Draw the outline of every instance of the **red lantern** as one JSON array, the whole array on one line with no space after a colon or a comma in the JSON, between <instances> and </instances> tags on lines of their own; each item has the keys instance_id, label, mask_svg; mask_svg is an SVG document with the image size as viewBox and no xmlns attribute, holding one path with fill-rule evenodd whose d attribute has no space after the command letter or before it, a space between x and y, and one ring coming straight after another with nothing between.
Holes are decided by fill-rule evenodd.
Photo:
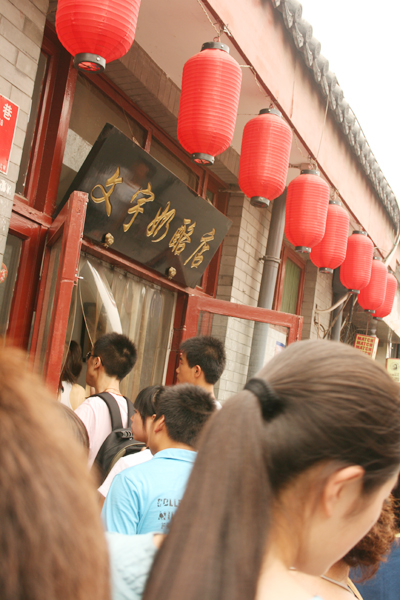
<instances>
[{"instance_id":1,"label":"red lantern","mask_svg":"<svg viewBox=\"0 0 400 600\"><path fill-rule=\"evenodd\" d=\"M314 265L318 266L321 273L333 273L333 270L341 265L345 259L347 246L349 222L349 217L346 211L342 207L340 202L331 200L329 204L327 216L325 233L323 238L320 243L313 247L310 254L310 258Z\"/></svg>"},{"instance_id":2,"label":"red lantern","mask_svg":"<svg viewBox=\"0 0 400 600\"><path fill-rule=\"evenodd\" d=\"M374 318L381 319L391 314L395 298L397 287L397 281L393 274L388 271L387 276L386 293L385 298L381 306L375 310Z\"/></svg>"},{"instance_id":3,"label":"red lantern","mask_svg":"<svg viewBox=\"0 0 400 600\"><path fill-rule=\"evenodd\" d=\"M115 60L126 54L132 45L135 35L140 4L140 0L78 0L58 0L58 4L56 16L56 29L59 39L68 52L74 56L74 66L80 70L89 71L104 71L107 62Z\"/></svg>"},{"instance_id":4,"label":"red lantern","mask_svg":"<svg viewBox=\"0 0 400 600\"><path fill-rule=\"evenodd\" d=\"M370 281L374 247L372 242L367 236L366 232L360 231L353 231L352 235L348 239L346 257L341 267L340 274L340 278L342 285L354 293L358 294L360 290L366 287Z\"/></svg>"},{"instance_id":5,"label":"red lantern","mask_svg":"<svg viewBox=\"0 0 400 600\"><path fill-rule=\"evenodd\" d=\"M387 280L387 269L386 267L379 257L374 257L372 264L370 282L366 287L362 289L358 297L358 302L363 309L369 312L374 313L375 310L381 306L385 299Z\"/></svg>"},{"instance_id":6,"label":"red lantern","mask_svg":"<svg viewBox=\"0 0 400 600\"><path fill-rule=\"evenodd\" d=\"M325 232L327 214L329 203L329 187L327 183L319 177L319 172L315 170L302 170L300 175L290 182L287 192L285 229L285 234L288 240L295 246L295 250L299 252L307 253L322 240Z\"/></svg>"},{"instance_id":7,"label":"red lantern","mask_svg":"<svg viewBox=\"0 0 400 600\"><path fill-rule=\"evenodd\" d=\"M230 146L233 138L239 101L242 76L240 67L236 60L229 55L229 46L218 42L204 43L200 52L192 57L185 63L183 71L177 133L179 141L185 150L192 155L192 161L203 164L213 164L215 156L220 154Z\"/></svg>"},{"instance_id":8,"label":"red lantern","mask_svg":"<svg viewBox=\"0 0 400 600\"><path fill-rule=\"evenodd\" d=\"M263 207L268 206L270 200L273 200L282 194L285 188L288 171L292 137L292 132L287 123L283 120L280 112L275 109L262 109L258 116L249 121L244 128L242 141L239 174L239 185L242 191L250 198L252 206Z\"/></svg>"}]
</instances>

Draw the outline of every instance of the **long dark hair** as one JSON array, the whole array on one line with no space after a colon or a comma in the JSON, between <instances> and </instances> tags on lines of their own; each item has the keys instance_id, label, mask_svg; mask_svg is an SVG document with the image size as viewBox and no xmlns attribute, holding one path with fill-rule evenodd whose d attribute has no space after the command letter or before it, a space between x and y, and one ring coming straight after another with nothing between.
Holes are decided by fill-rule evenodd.
<instances>
[{"instance_id":1,"label":"long dark hair","mask_svg":"<svg viewBox=\"0 0 400 600\"><path fill-rule=\"evenodd\" d=\"M66 361L60 379L59 389L61 387L63 380L72 384L76 383L81 372L83 364L82 357L82 351L80 345L76 342L73 339L70 343Z\"/></svg>"},{"instance_id":2,"label":"long dark hair","mask_svg":"<svg viewBox=\"0 0 400 600\"><path fill-rule=\"evenodd\" d=\"M170 533L154 563L143 600L251 600L255 598L260 570L267 547L273 500L278 500L281 490L312 466L329 462L339 465L361 465L365 470L363 485L365 494L382 484L395 472L400 463L400 388L379 365L354 348L335 342L308 341L294 344L271 360L258 375L267 382L281 403L281 410L270 420L263 419L258 399L251 391L243 391L231 398L206 426L200 441L199 451L186 492L172 524Z\"/></svg>"}]
</instances>

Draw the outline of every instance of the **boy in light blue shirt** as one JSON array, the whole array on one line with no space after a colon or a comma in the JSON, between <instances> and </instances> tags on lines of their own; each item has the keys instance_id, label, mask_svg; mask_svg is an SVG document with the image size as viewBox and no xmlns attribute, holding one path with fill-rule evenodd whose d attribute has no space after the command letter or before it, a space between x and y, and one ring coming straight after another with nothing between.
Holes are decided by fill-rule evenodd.
<instances>
[{"instance_id":1,"label":"boy in light blue shirt","mask_svg":"<svg viewBox=\"0 0 400 600\"><path fill-rule=\"evenodd\" d=\"M148 426L148 445L153 455L153 459L145 463L126 469L115 477L107 496L102 513L103 520L107 530L125 534L144 534L150 532L166 533L170 521L177 508L182 497L196 456L195 447L198 436L205 423L215 410L215 404L210 394L200 387L186 384L167 388L159 394L155 401L155 413Z\"/></svg>"}]
</instances>

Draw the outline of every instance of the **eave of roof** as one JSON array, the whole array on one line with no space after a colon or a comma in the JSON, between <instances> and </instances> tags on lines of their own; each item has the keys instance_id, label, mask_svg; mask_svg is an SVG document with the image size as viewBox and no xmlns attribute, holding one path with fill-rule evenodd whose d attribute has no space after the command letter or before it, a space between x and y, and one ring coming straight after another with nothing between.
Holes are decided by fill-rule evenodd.
<instances>
[{"instance_id":1,"label":"eave of roof","mask_svg":"<svg viewBox=\"0 0 400 600\"><path fill-rule=\"evenodd\" d=\"M361 127L352 109L344 98L344 94L337 81L336 75L329 70L329 62L321 53L321 43L313 35L312 26L302 18L302 6L298 0L272 0L273 5L281 14L286 27L292 35L296 48L302 56L307 67L311 70L322 95L329 101L329 107L336 120L343 131L351 148L357 157L363 169L370 180L378 196L395 227L399 228L400 210L395 195L382 172L364 135Z\"/></svg>"}]
</instances>

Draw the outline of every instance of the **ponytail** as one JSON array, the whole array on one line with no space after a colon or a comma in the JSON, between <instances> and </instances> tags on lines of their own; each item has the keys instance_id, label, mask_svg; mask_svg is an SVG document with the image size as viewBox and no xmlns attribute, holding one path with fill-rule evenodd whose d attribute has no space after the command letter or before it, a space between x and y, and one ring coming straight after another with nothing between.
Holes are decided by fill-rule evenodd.
<instances>
[{"instance_id":1,"label":"ponytail","mask_svg":"<svg viewBox=\"0 0 400 600\"><path fill-rule=\"evenodd\" d=\"M185 495L172 522L170 532L154 562L144 595L142 600L154 600L161 597L165 600L239 600L254 598L259 574L266 547L271 512L269 508L271 501L271 496L265 460L264 426L258 401L251 392L244 392L240 398L233 399L207 423L200 443L200 451L194 466Z\"/></svg>"},{"instance_id":2,"label":"ponytail","mask_svg":"<svg viewBox=\"0 0 400 600\"><path fill-rule=\"evenodd\" d=\"M400 389L383 368L354 348L336 342L309 341L294 344L271 360L260 372L257 379L250 380L245 390L232 398L208 423L200 441L199 453L183 499L173 520L170 533L155 561L142 600L251 600L255 599L261 567L267 550L271 525L282 490L296 483L300 492L307 496L310 484L308 477L301 481L299 477L317 464L358 465L364 469L363 490L365 494L381 485L396 473L400 464ZM288 523L296 516L289 504L284 517ZM317 486L323 482L315 480Z\"/></svg>"}]
</instances>

